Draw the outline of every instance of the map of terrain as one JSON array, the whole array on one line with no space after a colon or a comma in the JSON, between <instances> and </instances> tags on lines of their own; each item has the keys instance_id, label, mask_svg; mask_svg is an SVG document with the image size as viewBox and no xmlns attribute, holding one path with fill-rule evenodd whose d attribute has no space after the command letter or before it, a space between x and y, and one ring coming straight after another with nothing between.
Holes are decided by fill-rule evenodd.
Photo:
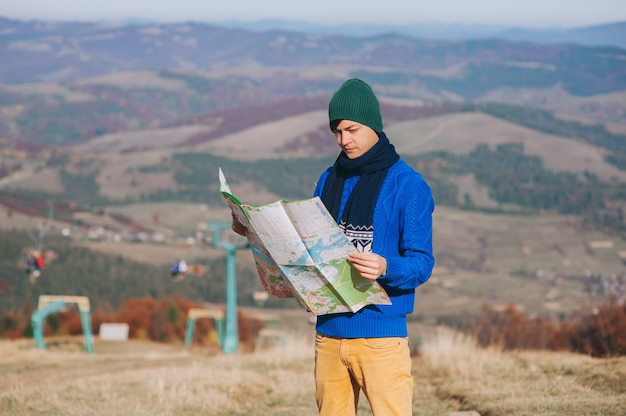
<instances>
[{"instance_id":1,"label":"map of terrain","mask_svg":"<svg viewBox=\"0 0 626 416\"><path fill-rule=\"evenodd\" d=\"M346 261L349 254L357 250L343 233L318 197L296 201L280 201L260 206L242 204L231 192L223 173L220 168L220 189L235 216L250 232L252 250L261 282L270 294L281 297L293 296L308 310L316 315L349 312L355 312L370 304L391 304L390 300L384 289L376 282L364 278Z\"/></svg>"}]
</instances>

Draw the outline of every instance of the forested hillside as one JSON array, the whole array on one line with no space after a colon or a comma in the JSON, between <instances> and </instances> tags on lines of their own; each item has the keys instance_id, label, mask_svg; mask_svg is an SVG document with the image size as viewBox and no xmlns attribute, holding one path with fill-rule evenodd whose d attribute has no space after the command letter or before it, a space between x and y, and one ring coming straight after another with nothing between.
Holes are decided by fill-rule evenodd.
<instances>
[{"instance_id":1,"label":"forested hillside","mask_svg":"<svg viewBox=\"0 0 626 416\"><path fill-rule=\"evenodd\" d=\"M155 259L154 264L134 261L122 256L106 255L57 238L46 240L46 246L54 249L58 258L49 264L35 284L31 283L24 268L25 250L33 245L31 239L23 232L4 232L0 233L0 306L0 321L3 315L22 307L36 308L39 295L46 294L57 294L87 296L94 311L102 306L107 306L115 310L125 301L131 298L168 298L175 295L193 301L223 303L226 286L226 259L195 258L195 262L204 265L210 272L202 276L190 275L182 282L172 278L168 267ZM252 294L255 290L262 290L257 277L250 268L243 268L238 275L240 287L238 294L238 303L243 306L253 305ZM280 307L294 307L291 303L280 300L269 300L270 305Z\"/></svg>"}]
</instances>

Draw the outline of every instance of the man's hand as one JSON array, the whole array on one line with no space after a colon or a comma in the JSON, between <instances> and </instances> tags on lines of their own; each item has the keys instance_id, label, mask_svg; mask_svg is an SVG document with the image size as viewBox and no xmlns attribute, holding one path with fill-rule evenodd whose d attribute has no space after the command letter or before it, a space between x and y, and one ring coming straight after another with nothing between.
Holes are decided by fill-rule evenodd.
<instances>
[{"instance_id":1,"label":"man's hand","mask_svg":"<svg viewBox=\"0 0 626 416\"><path fill-rule=\"evenodd\" d=\"M238 220L234 213L231 212L232 219L232 223L231 227L234 232L242 236L248 236L248 231L246 227Z\"/></svg>"},{"instance_id":2,"label":"man's hand","mask_svg":"<svg viewBox=\"0 0 626 416\"><path fill-rule=\"evenodd\" d=\"M387 269L387 263L385 258L377 254L369 252L367 253L362 253L358 252L351 254L348 258L348 260L363 277L372 281L385 274Z\"/></svg>"}]
</instances>

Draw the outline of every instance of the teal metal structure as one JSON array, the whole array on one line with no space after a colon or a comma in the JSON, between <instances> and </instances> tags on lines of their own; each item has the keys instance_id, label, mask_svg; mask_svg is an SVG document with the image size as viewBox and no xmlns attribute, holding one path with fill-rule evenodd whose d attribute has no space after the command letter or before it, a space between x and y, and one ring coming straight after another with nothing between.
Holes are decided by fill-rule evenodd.
<instances>
[{"instance_id":1,"label":"teal metal structure","mask_svg":"<svg viewBox=\"0 0 626 416\"><path fill-rule=\"evenodd\" d=\"M44 306L38 308L31 316L31 321L33 328L33 335L35 340L35 344L38 349L45 349L45 344L43 334L43 327L46 317L67 307L68 303L61 299L51 301ZM93 347L90 311L80 307L80 317L83 331L85 348L86 352L90 354L93 353Z\"/></svg>"},{"instance_id":2,"label":"teal metal structure","mask_svg":"<svg viewBox=\"0 0 626 416\"><path fill-rule=\"evenodd\" d=\"M232 223L226 223L208 222L207 227L213 230L212 246L225 249L227 256L227 265L226 304L225 319L223 323L223 329L220 328L221 324L217 324L218 330L218 334L223 352L228 354L233 353L238 349L237 297L236 266L236 251L240 248L245 248L249 247L249 243L239 244L221 241L222 230L231 230Z\"/></svg>"}]
</instances>

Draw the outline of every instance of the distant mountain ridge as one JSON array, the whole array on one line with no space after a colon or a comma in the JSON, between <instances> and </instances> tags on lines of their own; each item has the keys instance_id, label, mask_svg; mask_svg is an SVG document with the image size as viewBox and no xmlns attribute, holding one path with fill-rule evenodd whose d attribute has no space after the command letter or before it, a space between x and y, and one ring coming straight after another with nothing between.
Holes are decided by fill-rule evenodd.
<instances>
[{"instance_id":1,"label":"distant mountain ridge","mask_svg":"<svg viewBox=\"0 0 626 416\"><path fill-rule=\"evenodd\" d=\"M454 41L459 41L494 38L508 41L525 42L530 42L542 44L578 44L586 46L614 46L626 49L626 21L571 28L546 28L512 27L492 25L447 24L431 23L393 25L361 24L350 24L334 25L276 19L264 19L250 22L234 20L214 22L221 26L259 31L282 30L323 35L338 35L360 37L366 37L384 34L393 34L410 36L415 38Z\"/></svg>"},{"instance_id":2,"label":"distant mountain ridge","mask_svg":"<svg viewBox=\"0 0 626 416\"><path fill-rule=\"evenodd\" d=\"M530 42L542 44L577 44L585 46L614 46L626 49L626 21L618 21L592 25L566 28L560 27L533 27L452 23L423 23L387 25L383 24L360 24L356 23L338 24L327 24L302 21L278 19L262 19L251 21L232 20L196 22L228 28L234 28L260 32L275 30L327 36L369 37L387 34L396 34L422 39L458 41L495 38L503 40L521 42ZM158 21L134 17L123 20L125 24L142 26L163 24ZM104 21L103 23L116 23Z\"/></svg>"},{"instance_id":3,"label":"distant mountain ridge","mask_svg":"<svg viewBox=\"0 0 626 416\"><path fill-rule=\"evenodd\" d=\"M516 80L544 78L549 85L554 85L554 69L567 72L563 77L582 86L578 94L586 95L609 92L626 88L623 60L626 50L614 47L586 47L578 45L541 45L537 43L521 44L495 39L453 41L418 39L407 35L387 34L362 38L337 35L315 35L292 31L276 30L261 32L192 22L148 25L135 25L116 23L66 23L31 21L26 22L0 18L0 83L62 82L122 71L141 69L162 69L191 71L240 67L290 67L333 66L386 67L401 72L430 72L432 78L448 77L446 83L460 74L448 73L451 68L477 71L483 74L491 68L504 69ZM534 73L522 76L518 73L523 68ZM576 71L582 68L586 71L584 76ZM585 76L595 77L592 83Z\"/></svg>"}]
</instances>

